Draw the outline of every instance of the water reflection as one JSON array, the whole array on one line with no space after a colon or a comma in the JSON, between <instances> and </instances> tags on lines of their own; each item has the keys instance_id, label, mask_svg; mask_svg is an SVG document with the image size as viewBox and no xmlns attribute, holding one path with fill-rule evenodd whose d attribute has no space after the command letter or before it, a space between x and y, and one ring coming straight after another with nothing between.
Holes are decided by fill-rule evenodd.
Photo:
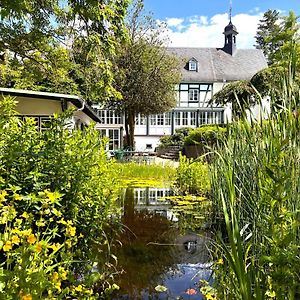
<instances>
[{"instance_id":1,"label":"water reflection","mask_svg":"<svg viewBox=\"0 0 300 300\"><path fill-rule=\"evenodd\" d=\"M118 258L119 266L123 271L116 283L121 287L120 291L115 295L114 299L202 299L198 287L198 283L200 279L208 279L210 275L209 265L207 264L209 257L206 245L208 240L206 234L199 235L191 231L181 234L178 227L179 221L169 201L163 199L171 194L169 189L146 188L128 188L124 193L122 200L123 211L122 222L125 228L119 237L123 247L118 248L116 254ZM158 293L154 288L158 285L163 285L169 289L163 293ZM188 295L184 292L191 288L196 289L197 295Z\"/></svg>"}]
</instances>

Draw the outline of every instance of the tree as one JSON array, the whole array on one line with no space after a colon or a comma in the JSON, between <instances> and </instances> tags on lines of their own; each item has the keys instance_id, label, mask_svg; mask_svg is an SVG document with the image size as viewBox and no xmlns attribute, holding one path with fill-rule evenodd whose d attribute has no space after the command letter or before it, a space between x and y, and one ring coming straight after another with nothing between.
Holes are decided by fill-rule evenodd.
<instances>
[{"instance_id":1,"label":"tree","mask_svg":"<svg viewBox=\"0 0 300 300\"><path fill-rule=\"evenodd\" d=\"M261 49L264 53L268 61L268 64L271 65L275 63L281 63L285 61L289 60L290 52L291 48L294 44L299 45L299 28L298 17L290 10L289 15L284 17L279 15L279 12L275 10L269 10L264 14L264 18L260 22L255 39L256 37L256 48Z\"/></svg>"},{"instance_id":2,"label":"tree","mask_svg":"<svg viewBox=\"0 0 300 300\"><path fill-rule=\"evenodd\" d=\"M102 0L97 1L93 0L48 0L44 1L30 0L11 1L3 0L0 4L0 50L2 57L6 56L2 63L0 77L3 81L0 83L11 87L28 88L39 90L74 93L81 95L86 99L97 101L113 94L111 65L109 62L114 54L116 44L125 36L124 19L129 0L112 0L108 1ZM96 70L94 76L90 75ZM5 73L11 75L5 77Z\"/></svg>"},{"instance_id":3,"label":"tree","mask_svg":"<svg viewBox=\"0 0 300 300\"><path fill-rule=\"evenodd\" d=\"M143 0L137 0L134 5L128 19L128 25L129 39L119 47L116 60L114 60L116 76L115 88L122 94L123 98L121 101L113 101L111 106L114 108L124 112L125 116L126 144L132 148L134 144L135 119L138 114L146 116L152 114L162 113L167 111L176 105L175 84L179 82L180 75L179 70L179 61L175 56L170 54L164 46L160 36L161 28L157 28L152 18L143 14Z\"/></svg>"},{"instance_id":4,"label":"tree","mask_svg":"<svg viewBox=\"0 0 300 300\"><path fill-rule=\"evenodd\" d=\"M234 116L238 118L246 115L246 111L251 108L251 106L255 105L257 99L256 98L257 93L253 85L249 81L245 80L230 82L222 89L213 96L210 101L210 104L215 104L224 106L225 105L232 104L232 111Z\"/></svg>"},{"instance_id":5,"label":"tree","mask_svg":"<svg viewBox=\"0 0 300 300\"><path fill-rule=\"evenodd\" d=\"M264 18L260 20L255 38L256 38L256 48L261 49L267 59L269 64L273 63L272 62L272 56L274 52L278 51L280 45L278 43L274 43L273 39L275 35L276 35L280 32L279 19L279 12L275 10L271 10L269 9L264 13L263 17Z\"/></svg>"}]
</instances>

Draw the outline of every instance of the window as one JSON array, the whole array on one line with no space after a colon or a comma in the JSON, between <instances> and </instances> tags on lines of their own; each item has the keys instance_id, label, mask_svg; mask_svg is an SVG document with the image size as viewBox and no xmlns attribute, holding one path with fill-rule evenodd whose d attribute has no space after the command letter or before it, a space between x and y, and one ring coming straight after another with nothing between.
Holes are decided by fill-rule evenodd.
<instances>
[{"instance_id":1,"label":"window","mask_svg":"<svg viewBox=\"0 0 300 300\"><path fill-rule=\"evenodd\" d=\"M171 125L171 113L166 113L162 114L152 115L150 117L150 125L164 126L168 126Z\"/></svg>"},{"instance_id":2,"label":"window","mask_svg":"<svg viewBox=\"0 0 300 300\"><path fill-rule=\"evenodd\" d=\"M190 60L189 63L189 71L197 71L197 62L194 60Z\"/></svg>"},{"instance_id":3,"label":"window","mask_svg":"<svg viewBox=\"0 0 300 300\"><path fill-rule=\"evenodd\" d=\"M157 125L164 125L164 115L163 114L159 114L158 116L157 114Z\"/></svg>"},{"instance_id":4,"label":"window","mask_svg":"<svg viewBox=\"0 0 300 300\"><path fill-rule=\"evenodd\" d=\"M189 89L189 102L198 102L199 96L199 90L197 89Z\"/></svg>"},{"instance_id":5,"label":"window","mask_svg":"<svg viewBox=\"0 0 300 300\"><path fill-rule=\"evenodd\" d=\"M164 114L165 116L165 125L171 125L171 113L166 113Z\"/></svg>"},{"instance_id":6,"label":"window","mask_svg":"<svg viewBox=\"0 0 300 300\"><path fill-rule=\"evenodd\" d=\"M146 125L146 117L142 115L138 114L138 116L136 116L136 125Z\"/></svg>"},{"instance_id":7,"label":"window","mask_svg":"<svg viewBox=\"0 0 300 300\"><path fill-rule=\"evenodd\" d=\"M179 112L175 112L175 125L180 126L181 124L181 116L180 118L181 113Z\"/></svg>"},{"instance_id":8,"label":"window","mask_svg":"<svg viewBox=\"0 0 300 300\"><path fill-rule=\"evenodd\" d=\"M188 126L188 112L182 112L182 125L186 126L187 124Z\"/></svg>"},{"instance_id":9,"label":"window","mask_svg":"<svg viewBox=\"0 0 300 300\"><path fill-rule=\"evenodd\" d=\"M196 112L190 112L190 125L192 126L196 126Z\"/></svg>"},{"instance_id":10,"label":"window","mask_svg":"<svg viewBox=\"0 0 300 300\"><path fill-rule=\"evenodd\" d=\"M222 124L224 121L224 111L202 111L200 112L199 113L199 125L208 124Z\"/></svg>"},{"instance_id":11,"label":"window","mask_svg":"<svg viewBox=\"0 0 300 300\"><path fill-rule=\"evenodd\" d=\"M23 122L26 118L30 118L33 119L38 130L41 131L49 130L50 123L51 119L51 117L47 116L20 116L21 120L23 120Z\"/></svg>"},{"instance_id":12,"label":"window","mask_svg":"<svg viewBox=\"0 0 300 300\"><path fill-rule=\"evenodd\" d=\"M119 148L120 147L119 130L117 129L108 129L109 145L109 150L115 150Z\"/></svg>"},{"instance_id":13,"label":"window","mask_svg":"<svg viewBox=\"0 0 300 300\"><path fill-rule=\"evenodd\" d=\"M101 122L101 124L121 124L121 114L112 110L98 110L98 114L100 118Z\"/></svg>"}]
</instances>

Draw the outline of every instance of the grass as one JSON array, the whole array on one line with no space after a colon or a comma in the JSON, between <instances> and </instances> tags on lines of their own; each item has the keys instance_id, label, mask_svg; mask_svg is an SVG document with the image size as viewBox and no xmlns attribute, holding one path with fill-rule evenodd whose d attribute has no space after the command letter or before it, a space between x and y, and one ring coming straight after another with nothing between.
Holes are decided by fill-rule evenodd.
<instances>
[{"instance_id":1,"label":"grass","mask_svg":"<svg viewBox=\"0 0 300 300\"><path fill-rule=\"evenodd\" d=\"M299 192L300 184L300 118L294 111L299 106L300 100L299 86L294 85L292 75L282 79L282 93L280 106L273 107L273 112L266 121L240 121L228 127L228 137L217 153L218 159L214 160L212 167L212 192L215 215L221 220L215 252L217 261L221 260L224 262L215 266L216 282L219 299L241 299L245 300L256 299L299 299L300 295L300 196Z\"/></svg>"},{"instance_id":2,"label":"grass","mask_svg":"<svg viewBox=\"0 0 300 300\"><path fill-rule=\"evenodd\" d=\"M166 165L165 166L153 164L147 165L149 164L140 164L131 162L129 163L116 163L116 171L118 172L120 180L126 185L137 186L141 187L146 186L170 186L174 180L176 172L176 168Z\"/></svg>"}]
</instances>

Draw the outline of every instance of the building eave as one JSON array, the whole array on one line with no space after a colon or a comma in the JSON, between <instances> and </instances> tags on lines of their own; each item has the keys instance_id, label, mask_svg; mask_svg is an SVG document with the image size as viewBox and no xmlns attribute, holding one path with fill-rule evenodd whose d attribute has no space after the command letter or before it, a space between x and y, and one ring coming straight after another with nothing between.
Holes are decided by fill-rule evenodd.
<instances>
[{"instance_id":1,"label":"building eave","mask_svg":"<svg viewBox=\"0 0 300 300\"><path fill-rule=\"evenodd\" d=\"M59 101L65 100L70 102L71 103L79 109L83 108L82 111L87 115L94 121L96 122L100 122L100 118L99 117L91 107L78 96L74 95L66 94L55 93L45 92L26 90L20 89L6 88L0 87L0 94L5 95L9 95L17 97L29 97L39 99L46 99L50 100Z\"/></svg>"}]
</instances>

